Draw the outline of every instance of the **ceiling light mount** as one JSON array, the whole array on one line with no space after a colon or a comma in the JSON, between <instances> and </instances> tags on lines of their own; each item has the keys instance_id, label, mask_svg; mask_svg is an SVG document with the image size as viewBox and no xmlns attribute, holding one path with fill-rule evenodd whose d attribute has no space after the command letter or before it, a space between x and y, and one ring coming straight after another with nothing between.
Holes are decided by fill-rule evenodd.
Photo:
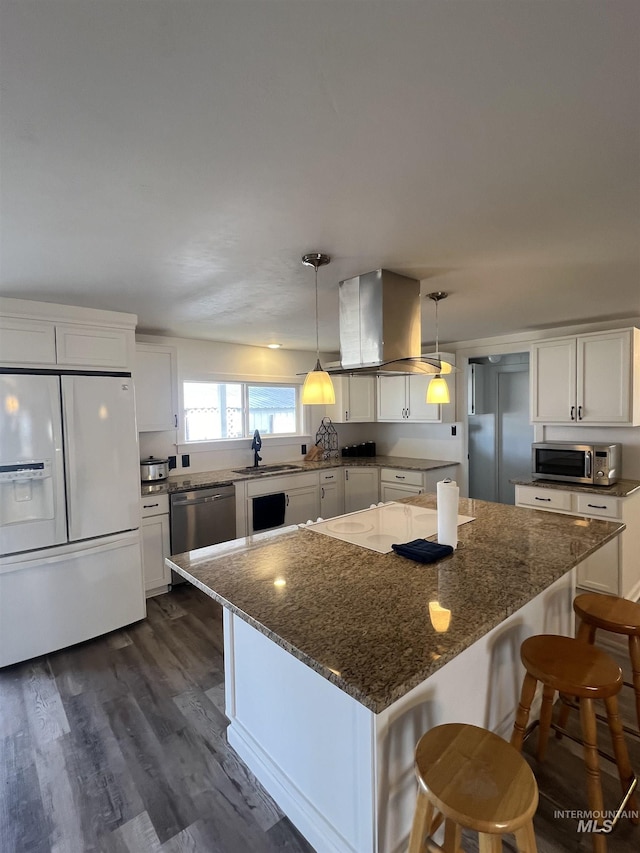
<instances>
[{"instance_id":1,"label":"ceiling light mount","mask_svg":"<svg viewBox=\"0 0 640 853\"><path fill-rule=\"evenodd\" d=\"M331 259L328 255L320 253L309 253L302 256L302 264L308 266L312 266L317 271L319 267L329 264Z\"/></svg>"}]
</instances>

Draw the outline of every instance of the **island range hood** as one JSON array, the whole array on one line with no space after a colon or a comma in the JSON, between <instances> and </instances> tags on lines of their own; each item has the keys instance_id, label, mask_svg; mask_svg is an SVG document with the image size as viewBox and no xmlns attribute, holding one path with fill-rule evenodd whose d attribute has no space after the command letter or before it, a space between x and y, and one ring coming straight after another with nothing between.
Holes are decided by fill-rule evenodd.
<instances>
[{"instance_id":1,"label":"island range hood","mask_svg":"<svg viewBox=\"0 0 640 853\"><path fill-rule=\"evenodd\" d=\"M384 269L377 269L339 282L340 363L326 366L330 374L363 374L367 375L425 373L429 374L446 373L452 369L448 363L439 359L438 354L421 355L421 310L419 281Z\"/></svg>"}]
</instances>

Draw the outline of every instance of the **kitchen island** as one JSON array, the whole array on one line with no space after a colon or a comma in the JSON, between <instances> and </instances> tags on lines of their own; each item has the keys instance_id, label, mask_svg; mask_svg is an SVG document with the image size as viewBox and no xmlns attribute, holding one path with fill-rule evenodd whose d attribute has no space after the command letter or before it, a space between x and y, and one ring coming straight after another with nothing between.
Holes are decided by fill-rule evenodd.
<instances>
[{"instance_id":1,"label":"kitchen island","mask_svg":"<svg viewBox=\"0 0 640 853\"><path fill-rule=\"evenodd\" d=\"M475 519L459 528L459 550L434 565L424 566L391 553L381 554L301 528L286 528L170 558L169 565L224 606L226 713L230 720L228 741L317 850L395 853L406 846L415 797L412 750L423 731L442 722L470 722L509 735L521 683L520 642L533 633L573 633L574 567L621 532L625 525L594 519L581 519L474 500L460 500L460 513ZM405 503L434 510L435 495L418 495Z\"/></svg>"}]
</instances>

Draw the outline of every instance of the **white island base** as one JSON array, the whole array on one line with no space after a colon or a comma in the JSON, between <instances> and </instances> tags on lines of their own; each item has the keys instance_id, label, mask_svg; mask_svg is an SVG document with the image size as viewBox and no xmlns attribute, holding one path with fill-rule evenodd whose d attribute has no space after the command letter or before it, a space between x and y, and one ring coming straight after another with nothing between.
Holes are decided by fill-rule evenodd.
<instances>
[{"instance_id":1,"label":"white island base","mask_svg":"<svg viewBox=\"0 0 640 853\"><path fill-rule=\"evenodd\" d=\"M572 605L575 583L574 569L378 715L325 679L225 607L224 614L226 713L231 722L228 731L229 743L318 853L397 853L406 850L416 796L413 762L415 745L425 730L445 722L461 722L483 726L509 739L524 673L519 652L523 639L542 632L573 636L574 620Z\"/></svg>"}]
</instances>

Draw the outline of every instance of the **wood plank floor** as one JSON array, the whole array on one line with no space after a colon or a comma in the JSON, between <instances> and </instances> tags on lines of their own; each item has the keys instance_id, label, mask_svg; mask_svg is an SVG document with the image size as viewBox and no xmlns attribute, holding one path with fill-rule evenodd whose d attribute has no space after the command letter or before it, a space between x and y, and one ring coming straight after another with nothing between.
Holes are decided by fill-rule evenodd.
<instances>
[{"instance_id":1,"label":"wood plank floor","mask_svg":"<svg viewBox=\"0 0 640 853\"><path fill-rule=\"evenodd\" d=\"M0 853L234 853L314 853L228 746L225 733L221 608L191 585L182 585L168 594L149 600L147 621L43 658L0 670ZM551 742L549 760L542 768L529 758L542 786L549 790L562 808L584 808L584 774L579 756L568 739ZM576 821L556 819L553 804L542 798L535 821L539 853L590 852L591 836L576 833ZM609 853L639 853L640 828L623 821L608 842ZM605 805L612 808L618 794L617 779L605 776ZM640 741L631 742L632 762L640 774ZM633 704L625 696L624 715L633 721ZM477 850L474 837L465 838L465 849ZM627 665L624 646L613 652Z\"/></svg>"}]
</instances>

